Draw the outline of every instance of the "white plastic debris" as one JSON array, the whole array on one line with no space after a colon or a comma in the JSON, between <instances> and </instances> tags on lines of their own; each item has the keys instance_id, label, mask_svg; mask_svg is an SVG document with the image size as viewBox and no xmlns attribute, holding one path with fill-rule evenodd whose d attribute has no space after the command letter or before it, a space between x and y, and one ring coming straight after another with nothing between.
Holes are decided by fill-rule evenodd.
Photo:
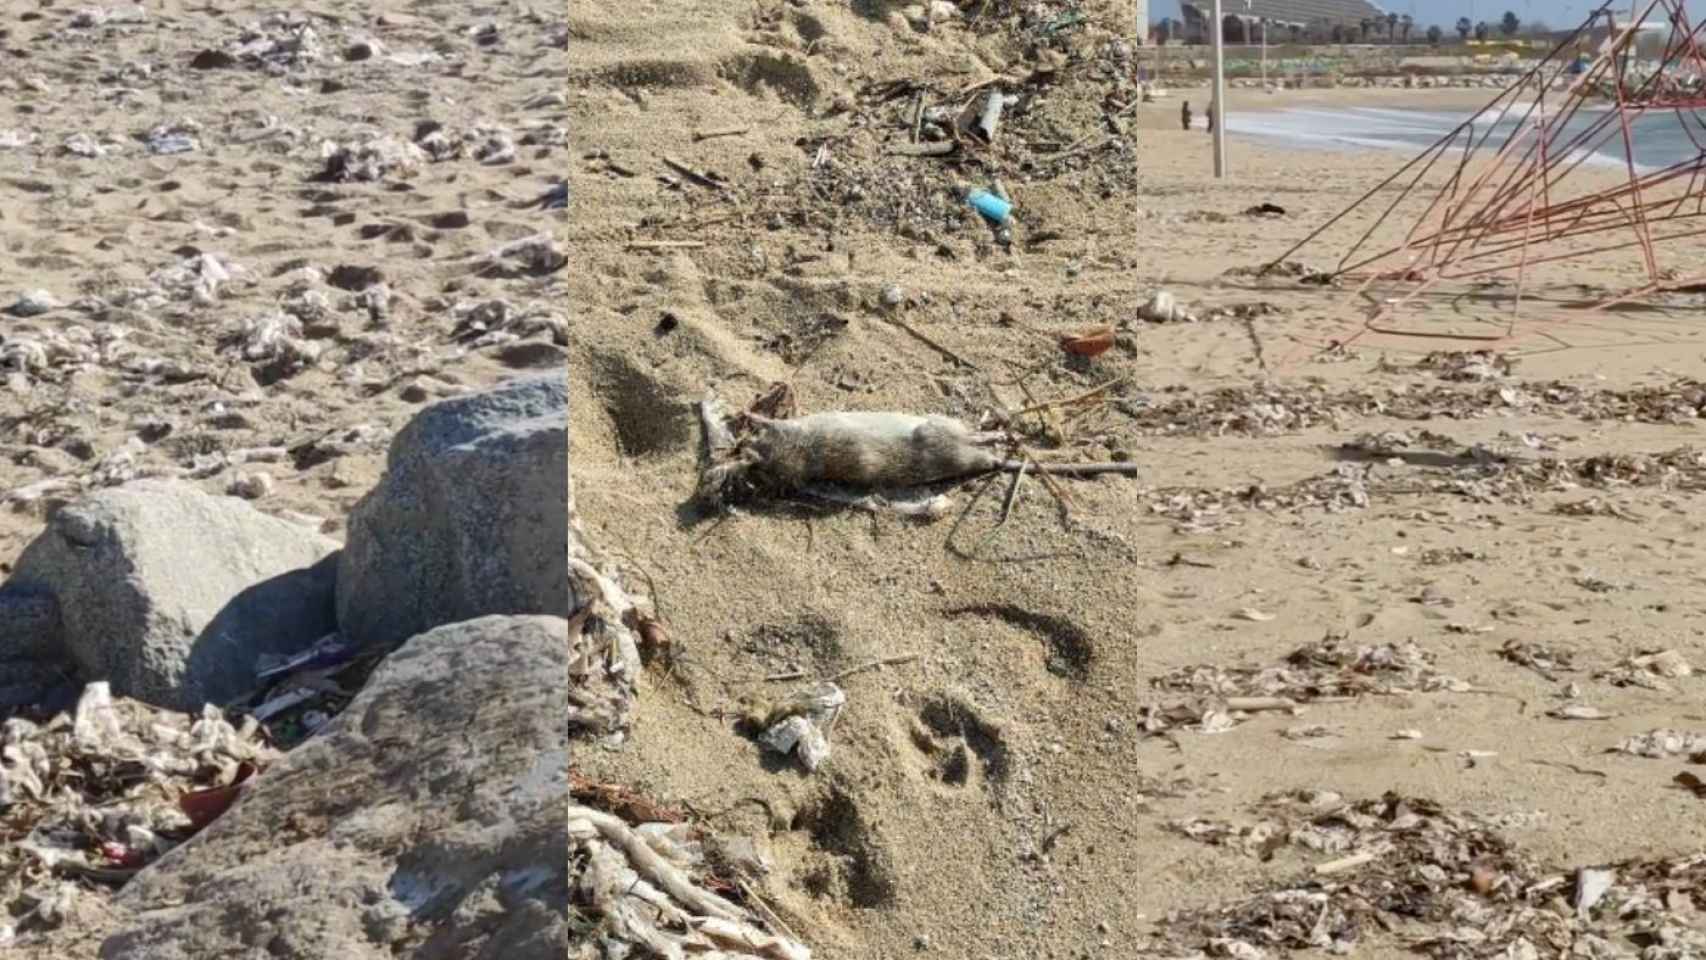
<instances>
[{"instance_id":1,"label":"white plastic debris","mask_svg":"<svg viewBox=\"0 0 1706 960\"><path fill-rule=\"evenodd\" d=\"M1610 891L1616 880L1616 874L1613 870L1585 867L1578 869L1575 896L1573 905L1579 917L1586 918L1594 906Z\"/></svg>"},{"instance_id":2,"label":"white plastic debris","mask_svg":"<svg viewBox=\"0 0 1706 960\"><path fill-rule=\"evenodd\" d=\"M71 154L88 158L99 158L105 156L108 151L94 137L86 133L77 133L68 137L62 144L64 151Z\"/></svg>"},{"instance_id":3,"label":"white plastic debris","mask_svg":"<svg viewBox=\"0 0 1706 960\"><path fill-rule=\"evenodd\" d=\"M808 771L815 771L828 758L830 750L828 735L846 702L846 694L834 683L823 683L798 691L783 704L773 710L766 728L759 740L772 750L783 755L795 753Z\"/></svg>"}]
</instances>

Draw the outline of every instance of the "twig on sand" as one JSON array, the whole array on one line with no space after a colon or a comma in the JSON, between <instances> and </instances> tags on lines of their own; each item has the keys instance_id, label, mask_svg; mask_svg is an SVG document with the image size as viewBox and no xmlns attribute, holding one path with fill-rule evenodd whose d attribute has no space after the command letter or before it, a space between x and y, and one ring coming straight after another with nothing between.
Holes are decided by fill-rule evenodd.
<instances>
[{"instance_id":1,"label":"twig on sand","mask_svg":"<svg viewBox=\"0 0 1706 960\"><path fill-rule=\"evenodd\" d=\"M706 246L705 242L692 240L653 240L651 241L632 241L626 245L626 249L633 250L699 249Z\"/></svg>"},{"instance_id":2,"label":"twig on sand","mask_svg":"<svg viewBox=\"0 0 1706 960\"><path fill-rule=\"evenodd\" d=\"M1363 851L1334 860L1318 864L1314 868L1314 873L1318 875L1328 875L1343 872L1373 862L1379 855L1373 851Z\"/></svg>"},{"instance_id":3,"label":"twig on sand","mask_svg":"<svg viewBox=\"0 0 1706 960\"><path fill-rule=\"evenodd\" d=\"M726 192L732 189L729 185L696 170L681 161L666 155L658 157L662 163L689 180L701 186L721 192Z\"/></svg>"},{"instance_id":4,"label":"twig on sand","mask_svg":"<svg viewBox=\"0 0 1706 960\"><path fill-rule=\"evenodd\" d=\"M913 327L904 321L896 317L883 317L886 321L898 327L954 363L972 370L977 370L977 366Z\"/></svg>"},{"instance_id":5,"label":"twig on sand","mask_svg":"<svg viewBox=\"0 0 1706 960\"><path fill-rule=\"evenodd\" d=\"M914 661L920 658L918 654L907 654L892 657L873 660L843 671L830 678L830 683L838 683L847 678L855 675L882 667L897 665Z\"/></svg>"},{"instance_id":6,"label":"twig on sand","mask_svg":"<svg viewBox=\"0 0 1706 960\"><path fill-rule=\"evenodd\" d=\"M709 139L732 136L739 136L750 132L750 127L742 127L738 128L730 128L701 132L697 131L692 134L692 141L696 143Z\"/></svg>"}]
</instances>

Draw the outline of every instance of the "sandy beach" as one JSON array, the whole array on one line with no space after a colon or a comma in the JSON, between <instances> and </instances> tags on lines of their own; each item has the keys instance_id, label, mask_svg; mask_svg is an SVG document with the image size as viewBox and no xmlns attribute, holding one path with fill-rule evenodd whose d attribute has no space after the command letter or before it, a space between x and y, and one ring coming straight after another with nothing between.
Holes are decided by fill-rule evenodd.
<instances>
[{"instance_id":1,"label":"sandy beach","mask_svg":"<svg viewBox=\"0 0 1706 960\"><path fill-rule=\"evenodd\" d=\"M988 30L911 31L839 6L799 5L755 21L749 8L702 0L571 13L570 109L578 159L571 173L571 469L589 536L649 579L677 652L673 668L648 672L630 744L575 755L578 770L683 807L712 829L757 837L775 860L761 896L820 957L1130 957L1211 949L1190 918L1285 884L1342 854L1250 839L1273 797L1410 798L1486 825L1509 847L1463 847L1513 884L1594 864L1691 855L1705 838L1698 799L1670 782L1686 761L1607 753L1634 734L1701 725L1698 676L1660 676L1630 658L1669 649L1665 662L1703 663L1698 460L1682 449L1698 442L1702 342L1696 305L1595 315L1562 309L1584 287L1614 289L1641 279L1634 257L1532 271L1528 304L1512 327L1508 288L1451 291L1399 315L1409 329L1498 339L1457 340L1369 334L1355 293L1227 274L1271 260L1397 168L1401 153L1329 152L1236 138L1229 180L1211 180L1209 137L1177 128L1179 97L1206 98L1198 88L1132 110L1116 145L1058 164L1033 144L1101 137L1103 104L1131 102L1110 12L1067 44L1068 68L994 147L959 163L882 154L904 139L910 99L880 100L880 85L908 77L942 98L998 74L1023 78L1036 67L1023 20L1002 6ZM1103 400L1046 422L1018 416L1038 458L1137 461L1136 480L1060 481L1068 508L1037 480L982 482L956 490L950 516L932 524L805 501L750 505L719 519L691 506L701 437L694 405L709 389L738 409L785 381L805 413L849 408L947 414L970 421L1106 390ZM811 776L762 752L740 722L801 684L905 656L849 675L830 765ZM1289 664L1303 678L1342 668L1365 678L1297 708L1171 725L1172 707L1241 688L1235 677ZM1412 891L1426 906L1359 929L1357 957L1385 957L1478 921L1449 905L1484 878L1459 864ZM1270 95L1235 90L1236 111L1306 103L1468 109L1491 95L1359 90ZM1019 220L1011 250L939 196L949 176L1005 184ZM1324 267L1362 230L1396 242L1408 224L1358 215L1295 259ZM1067 357L1057 338L1103 324L1118 328L1115 348L1088 362ZM1155 290L1169 290L1200 322L1146 323L1138 311ZM663 164L663 157L715 175L710 188Z\"/></svg>"}]
</instances>

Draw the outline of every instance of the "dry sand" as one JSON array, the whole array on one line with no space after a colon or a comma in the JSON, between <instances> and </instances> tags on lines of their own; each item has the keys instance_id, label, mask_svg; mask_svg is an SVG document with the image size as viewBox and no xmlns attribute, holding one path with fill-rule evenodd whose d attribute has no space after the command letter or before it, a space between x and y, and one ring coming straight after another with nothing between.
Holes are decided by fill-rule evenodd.
<instances>
[{"instance_id":1,"label":"dry sand","mask_svg":"<svg viewBox=\"0 0 1706 960\"><path fill-rule=\"evenodd\" d=\"M558 229L566 214L537 202L560 178L566 154L565 27L560 8L474 7L459 3L191 4L169 0L136 7L9 3L0 42L0 310L0 436L0 576L42 527L47 512L81 492L143 476L186 476L215 493L240 491L260 509L340 535L344 515L378 478L391 437L422 404L513 376L519 368L561 368L567 329L559 269L494 271L486 255L501 246ZM321 144L381 135L400 147L440 123L445 155L365 182L328 178ZM105 930L102 883L86 880L56 940L30 947L45 957L92 957ZM9 312L24 293L44 290L55 308L29 317ZM155 129L193 141L189 152L153 153L147 143ZM32 861L22 882L48 883L49 870ZM21 819L6 836L13 841L31 828Z\"/></svg>"},{"instance_id":2,"label":"dry sand","mask_svg":"<svg viewBox=\"0 0 1706 960\"><path fill-rule=\"evenodd\" d=\"M900 231L881 212L903 201L935 211L941 160L879 161L880 143L904 138L909 101L875 103L867 85L912 76L941 92L1032 68L1005 4L994 3L995 33L897 31L873 6L798 2L769 7L702 1L571 10L571 107L577 159L571 171L573 473L589 536L650 580L677 651L674 669L649 674L631 744L576 756L578 770L683 806L714 828L764 837L777 860L765 896L821 957L1133 957L1159 919L1300 873L1323 856L1291 847L1267 860L1184 838L1166 826L1184 817L1250 819L1250 805L1278 791L1331 790L1357 800L1393 791L1494 818L1525 855L1554 868L1699 851L1702 802L1669 783L1681 763L1604 754L1625 737L1660 726L1703 727L1698 676L1649 690L1594 677L1638 651L1669 649L1702 666L1699 468L1686 458L1671 484L1452 488L1472 444L1514 460L1653 455L1698 441L1694 422L1625 422L1631 390L1702 375L1698 305L1604 316L1559 311L1569 282L1613 286L1639 279L1632 258L1537 273L1546 288L1508 339L1492 344L1363 334L1349 351L1321 352L1361 330L1360 301L1343 292L1224 278L1275 256L1394 169L1402 154L1300 152L1269 143L1235 143L1231 180L1209 180L1209 137L1177 130L1177 98L1137 109L1125 143L1055 177L1023 143L1098 135L1102 97L1129 100L1130 86L1094 66L1112 34L1094 27L1075 34L1078 61L1033 120L957 172L974 181L1003 176L1028 234L1058 238L1002 252L981 226L922 215ZM709 387L738 409L775 381L789 381L803 410L892 409L966 417L1020 405L1069 396L1117 379L1112 403L1079 421L1048 457L1131 457L1144 466L1138 481L1069 482L1071 524L1042 485L1027 479L1003 528L1001 481L964 514L931 524L806 504L750 507L716 520L689 506L700 438L692 405ZM1145 709L1189 699L1153 681L1191 665L1270 666L1330 634L1352 647L1413 643L1474 692L1419 692L1312 705L1301 717L1260 713L1225 733L1143 737ZM738 722L801 683L902 654L918 660L851 675L829 766L812 776L762 754ZM1287 505L1293 483L1342 494L1340 446L1368 433L1432 431L1371 469L1366 506ZM1432 332L1501 332L1508 300L1438 297L1400 319ZM1460 383L1416 364L1429 352L1484 346L1520 360L1508 377ZM1158 287L1199 311L1265 302L1272 311L1187 324L1144 324L1137 308ZM1100 324L1120 326L1118 347L1089 364L1067 363L1053 336ZM1513 641L1573 652L1577 671L1550 680L1499 655ZM726 178L728 190L663 181L665 155ZM1600 722L1548 718L1572 680L1582 702L1616 715ZM1400 937L1370 930L1358 956L1401 955ZM879 305L886 284L905 291L899 315L921 338L887 321ZM1553 511L1598 496L1631 518ZM838 171L869 171L866 191L850 203ZM1251 219L1240 212L1265 200L1288 208L1283 219ZM703 241L700 248L627 250L629 241ZM1293 741L1283 731L1318 723L1333 736ZM733 128L745 133L695 141L692 132ZM834 168L811 173L822 143Z\"/></svg>"},{"instance_id":3,"label":"dry sand","mask_svg":"<svg viewBox=\"0 0 1706 960\"><path fill-rule=\"evenodd\" d=\"M0 396L0 489L12 507L0 515L0 559L9 561L40 529L43 511L84 489L137 476L184 473L223 493L239 474L267 473L276 483L259 507L337 532L346 511L375 481L389 438L421 404L511 376L516 366L558 366L564 316L555 275L503 278L479 273L484 255L507 242L550 231L565 215L532 202L559 177L565 152L561 14L483 11L445 3L322 5L312 12L279 6L167 3L89 9L113 18L88 24L75 7L19 8L3 35L10 59L0 82L8 105L0 127L19 144L0 151L0 308L26 291L43 290L64 306L37 317L6 317L0 343L9 373ZM366 182L322 182L322 143L385 134L406 144L430 120L452 141L480 132L452 157ZM494 299L508 302L504 325L543 344L469 346L467 310ZM230 275L204 303L193 298L201 254L211 254ZM277 49L210 69L192 67L197 54L273 42ZM195 140L191 152L152 154L148 134L163 125ZM383 317L358 298L376 276L390 291ZM295 347L264 342L267 329L288 334L318 360L290 362ZM513 157L475 157L487 134L513 144ZM99 157L66 151L73 136L95 142Z\"/></svg>"}]
</instances>

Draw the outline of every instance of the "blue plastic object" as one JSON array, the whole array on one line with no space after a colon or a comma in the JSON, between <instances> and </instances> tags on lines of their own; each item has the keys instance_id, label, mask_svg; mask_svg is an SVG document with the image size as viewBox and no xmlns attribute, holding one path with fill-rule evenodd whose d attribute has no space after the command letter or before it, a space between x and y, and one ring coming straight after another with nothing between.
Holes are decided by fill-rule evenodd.
<instances>
[{"instance_id":1,"label":"blue plastic object","mask_svg":"<svg viewBox=\"0 0 1706 960\"><path fill-rule=\"evenodd\" d=\"M994 194L982 189L974 189L966 195L967 202L991 223L999 226L1009 224L1012 205Z\"/></svg>"}]
</instances>

